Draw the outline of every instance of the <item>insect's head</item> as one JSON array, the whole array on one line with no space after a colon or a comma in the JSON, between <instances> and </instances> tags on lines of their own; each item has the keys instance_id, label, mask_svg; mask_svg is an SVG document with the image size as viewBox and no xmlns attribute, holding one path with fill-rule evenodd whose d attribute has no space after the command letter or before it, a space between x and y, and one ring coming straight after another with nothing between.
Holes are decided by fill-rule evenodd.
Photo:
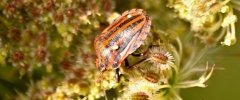
<instances>
[{"instance_id":1,"label":"insect's head","mask_svg":"<svg viewBox=\"0 0 240 100\"><path fill-rule=\"evenodd\" d=\"M103 63L101 62L103 61L99 60L99 58L97 58L95 64L96 62L97 69L103 72L104 71L105 71L107 66Z\"/></svg>"}]
</instances>

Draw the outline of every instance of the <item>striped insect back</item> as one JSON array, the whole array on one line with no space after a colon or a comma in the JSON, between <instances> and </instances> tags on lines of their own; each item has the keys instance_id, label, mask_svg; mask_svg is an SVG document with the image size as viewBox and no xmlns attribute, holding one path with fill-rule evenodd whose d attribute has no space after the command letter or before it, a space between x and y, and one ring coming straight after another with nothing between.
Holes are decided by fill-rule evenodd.
<instances>
[{"instance_id":1,"label":"striped insect back","mask_svg":"<svg viewBox=\"0 0 240 100\"><path fill-rule=\"evenodd\" d=\"M133 9L129 11L126 11L119 17L114 21L101 33L95 38L94 45L97 54L96 65L101 71L103 71L110 68L114 68L114 69L118 68L122 64L121 63L128 55L132 53L137 49L138 49L145 39L150 30L150 27L151 23L150 19L145 13L142 9Z\"/></svg>"}]
</instances>

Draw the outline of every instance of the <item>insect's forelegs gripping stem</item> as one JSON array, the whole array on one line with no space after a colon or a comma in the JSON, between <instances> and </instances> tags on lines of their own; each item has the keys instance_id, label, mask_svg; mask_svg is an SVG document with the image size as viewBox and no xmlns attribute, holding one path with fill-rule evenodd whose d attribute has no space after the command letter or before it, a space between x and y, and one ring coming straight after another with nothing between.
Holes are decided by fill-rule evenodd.
<instances>
[{"instance_id":1,"label":"insect's forelegs gripping stem","mask_svg":"<svg viewBox=\"0 0 240 100\"><path fill-rule=\"evenodd\" d=\"M116 77L115 75L116 78L116 81L119 82L121 78L122 74L121 75L120 71L119 68L115 69L116 73Z\"/></svg>"}]
</instances>

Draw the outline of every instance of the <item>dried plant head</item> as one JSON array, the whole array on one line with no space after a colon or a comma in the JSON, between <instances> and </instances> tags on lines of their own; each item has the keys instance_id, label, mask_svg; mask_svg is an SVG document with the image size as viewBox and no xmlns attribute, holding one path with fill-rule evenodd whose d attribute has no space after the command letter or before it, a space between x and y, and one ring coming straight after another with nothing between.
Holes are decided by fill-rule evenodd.
<instances>
[{"instance_id":1,"label":"dried plant head","mask_svg":"<svg viewBox=\"0 0 240 100\"><path fill-rule=\"evenodd\" d=\"M152 94L156 93L157 89L158 91L157 86L158 88L159 84L153 83L148 81L141 77L137 77L139 78L131 78L128 83L126 87L124 87L123 92L123 94L121 98L126 99L131 99L129 100L133 99L136 100L136 98L145 98L145 99L141 99L139 100L144 100L147 98L150 97L151 97Z\"/></svg>"},{"instance_id":2,"label":"dried plant head","mask_svg":"<svg viewBox=\"0 0 240 100\"><path fill-rule=\"evenodd\" d=\"M155 66L155 64L154 63L144 62L142 65L137 68L138 72L142 75L139 77L141 77L145 80L152 83L159 84L167 84L168 77L172 75L167 75L169 74L168 71L169 70L163 69L158 68L160 67Z\"/></svg>"},{"instance_id":3,"label":"dried plant head","mask_svg":"<svg viewBox=\"0 0 240 100\"><path fill-rule=\"evenodd\" d=\"M163 70L168 69L174 64L174 58L167 48L164 46L152 46L151 48L150 46L147 56L148 56L147 61L150 61L148 62L155 64L153 65Z\"/></svg>"},{"instance_id":4,"label":"dried plant head","mask_svg":"<svg viewBox=\"0 0 240 100\"><path fill-rule=\"evenodd\" d=\"M119 100L127 99L128 100L153 100L157 98L155 97L159 97L163 98L162 94L163 96L164 91L160 91L161 89L166 88L170 88L170 85L166 84L163 84L163 81L161 81L161 76L160 71L159 73L159 68L150 68L145 66L144 68L140 69L142 66L137 69L137 70L142 73L142 76L140 77L133 77L135 78L130 77L129 80L126 85L123 89L123 93ZM154 69L158 69L158 70L154 70ZM153 65L152 67L154 67Z\"/></svg>"},{"instance_id":5,"label":"dried plant head","mask_svg":"<svg viewBox=\"0 0 240 100\"><path fill-rule=\"evenodd\" d=\"M135 92L137 93L133 93L131 96L131 100L149 100L149 97L146 93L142 92Z\"/></svg>"},{"instance_id":6,"label":"dried plant head","mask_svg":"<svg viewBox=\"0 0 240 100\"><path fill-rule=\"evenodd\" d=\"M152 72L148 72L146 73L145 73L143 77L150 82L155 83L159 82L160 78L159 74Z\"/></svg>"}]
</instances>

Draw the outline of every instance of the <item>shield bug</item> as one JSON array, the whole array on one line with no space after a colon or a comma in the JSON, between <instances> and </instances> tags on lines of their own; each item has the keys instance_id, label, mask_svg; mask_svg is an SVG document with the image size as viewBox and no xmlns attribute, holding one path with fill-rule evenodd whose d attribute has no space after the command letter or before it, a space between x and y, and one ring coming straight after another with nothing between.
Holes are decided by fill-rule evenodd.
<instances>
[{"instance_id":1,"label":"shield bug","mask_svg":"<svg viewBox=\"0 0 240 100\"><path fill-rule=\"evenodd\" d=\"M151 20L142 9L131 9L133 10L123 12L120 17L116 18L112 23L97 36L96 37L94 41L94 47L96 51L97 58L96 61L96 67L102 71L104 71L112 68L118 70L118 69L121 64L126 58L128 55L132 53L142 45L144 40L145 40L150 30Z\"/></svg>"}]
</instances>

